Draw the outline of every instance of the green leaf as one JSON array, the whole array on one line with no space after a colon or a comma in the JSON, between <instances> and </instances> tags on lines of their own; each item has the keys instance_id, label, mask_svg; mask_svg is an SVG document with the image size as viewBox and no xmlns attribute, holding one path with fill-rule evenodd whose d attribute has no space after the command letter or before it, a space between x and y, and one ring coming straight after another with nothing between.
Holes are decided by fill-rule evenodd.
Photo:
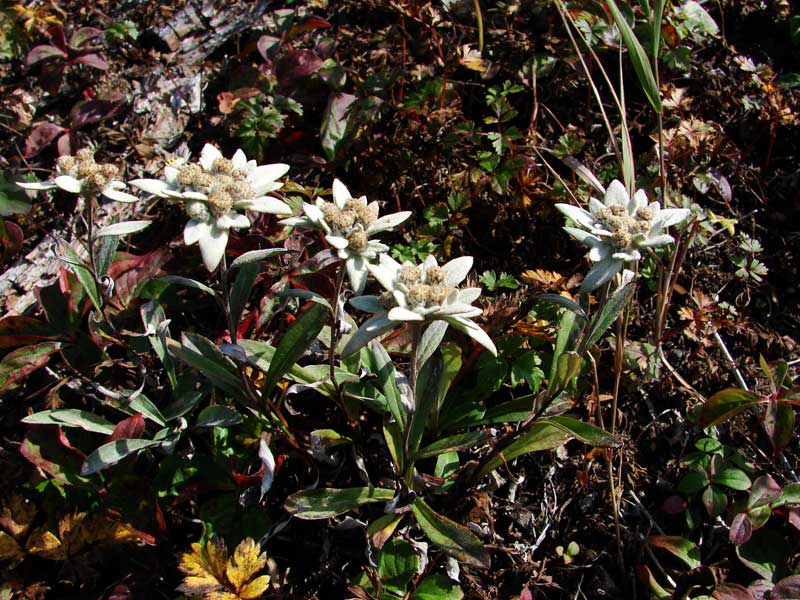
<instances>
[{"instance_id":1,"label":"green leaf","mask_svg":"<svg viewBox=\"0 0 800 600\"><path fill-rule=\"evenodd\" d=\"M390 421L385 417L383 425L383 432L387 447L398 472L402 472L405 470L404 453L404 437L399 425L396 421Z\"/></svg>"},{"instance_id":2,"label":"green leaf","mask_svg":"<svg viewBox=\"0 0 800 600\"><path fill-rule=\"evenodd\" d=\"M457 584L444 575L439 574L436 574L425 577L410 596L410 600L461 600L464 596L463 592Z\"/></svg>"},{"instance_id":3,"label":"green leaf","mask_svg":"<svg viewBox=\"0 0 800 600\"><path fill-rule=\"evenodd\" d=\"M43 424L56 425L81 428L87 431L108 435L112 434L114 430L114 424L104 418L87 411L75 409L58 409L54 410L49 410L36 413L22 419L22 422L30 425L37 424Z\"/></svg>"},{"instance_id":4,"label":"green leaf","mask_svg":"<svg viewBox=\"0 0 800 600\"><path fill-rule=\"evenodd\" d=\"M70 264L72 271L84 289L98 312L102 312L102 303L96 282L90 269L72 248L69 244L62 240L61 247L65 257L66 262Z\"/></svg>"},{"instance_id":5,"label":"green leaf","mask_svg":"<svg viewBox=\"0 0 800 600\"><path fill-rule=\"evenodd\" d=\"M531 416L533 410L533 406L536 396L532 394L530 394L505 402L490 408L485 413L479 424L484 425L503 423L510 423L521 422Z\"/></svg>"},{"instance_id":6,"label":"green leaf","mask_svg":"<svg viewBox=\"0 0 800 600\"><path fill-rule=\"evenodd\" d=\"M391 513L382 516L373 521L367 526L366 533L368 540L376 550L380 551L385 544L391 537L405 514L399 513Z\"/></svg>"},{"instance_id":7,"label":"green leaf","mask_svg":"<svg viewBox=\"0 0 800 600\"><path fill-rule=\"evenodd\" d=\"M341 92L330 94L327 105L323 114L320 135L320 141L329 161L335 160L345 139L351 106L357 101L356 96Z\"/></svg>"},{"instance_id":8,"label":"green leaf","mask_svg":"<svg viewBox=\"0 0 800 600\"><path fill-rule=\"evenodd\" d=\"M524 382L534 394L538 392L542 381L545 375L540 366L542 361L538 350L529 350L516 358L511 366L511 385L514 387Z\"/></svg>"},{"instance_id":9,"label":"green leaf","mask_svg":"<svg viewBox=\"0 0 800 600\"><path fill-rule=\"evenodd\" d=\"M379 502L387 502L393 499L395 492L391 489L368 487L337 489L333 488L306 490L290 495L285 502L284 507L289 513L298 518L309 520L330 518L351 511L364 504Z\"/></svg>"},{"instance_id":10,"label":"green leaf","mask_svg":"<svg viewBox=\"0 0 800 600\"><path fill-rule=\"evenodd\" d=\"M162 427L166 426L166 420L154 403L142 393L138 393L128 402L127 409L132 412L136 413L140 413L145 417Z\"/></svg>"},{"instance_id":11,"label":"green leaf","mask_svg":"<svg viewBox=\"0 0 800 600\"><path fill-rule=\"evenodd\" d=\"M750 509L767 506L778 500L782 495L782 490L780 485L769 475L763 475L758 478L753 483L747 505L748 509Z\"/></svg>"},{"instance_id":12,"label":"green leaf","mask_svg":"<svg viewBox=\"0 0 800 600\"><path fill-rule=\"evenodd\" d=\"M379 341L373 340L368 343L365 355L367 368L377 376L379 387L386 399L388 408L392 416L401 428L405 428L407 417L406 410L402 403L401 394L397 384L395 367L387 351Z\"/></svg>"},{"instance_id":13,"label":"green leaf","mask_svg":"<svg viewBox=\"0 0 800 600\"><path fill-rule=\"evenodd\" d=\"M577 319L577 315L571 311L567 310L562 312L555 345L550 372L548 376L548 386L547 391L549 397L555 397L558 386L557 375L557 370L560 357L566 350L573 336Z\"/></svg>"},{"instance_id":14,"label":"green leaf","mask_svg":"<svg viewBox=\"0 0 800 600\"><path fill-rule=\"evenodd\" d=\"M86 476L96 473L118 462L128 456L150 447L158 446L163 442L154 440L140 439L125 439L110 442L99 447L86 458L81 468L81 475Z\"/></svg>"},{"instance_id":15,"label":"green leaf","mask_svg":"<svg viewBox=\"0 0 800 600\"><path fill-rule=\"evenodd\" d=\"M173 390L177 387L177 376L175 370L175 366L167 351L166 338L169 337L168 322L164 311L160 304L155 300L151 300L140 307L140 313L143 323L148 334L148 339L153 349L164 367L171 386Z\"/></svg>"},{"instance_id":16,"label":"green leaf","mask_svg":"<svg viewBox=\"0 0 800 600\"><path fill-rule=\"evenodd\" d=\"M444 369L444 363L441 353L435 353L426 363L419 375L416 384L415 397L416 407L411 417L407 439L407 447L410 454L415 453L419 448L430 412L436 403L442 373Z\"/></svg>"},{"instance_id":17,"label":"green leaf","mask_svg":"<svg viewBox=\"0 0 800 600\"><path fill-rule=\"evenodd\" d=\"M664 11L667 0L654 0L654 2L651 27L653 35L653 43L652 50L654 59L658 60L660 49L661 35L661 31Z\"/></svg>"},{"instance_id":18,"label":"green leaf","mask_svg":"<svg viewBox=\"0 0 800 600\"><path fill-rule=\"evenodd\" d=\"M662 112L662 107L659 89L646 53L630 26L625 19L614 0L607 0L607 5L620 32L622 38L629 52L629 56L635 72L642 88L650 103L656 112Z\"/></svg>"},{"instance_id":19,"label":"green leaf","mask_svg":"<svg viewBox=\"0 0 800 600\"><path fill-rule=\"evenodd\" d=\"M787 562L792 552L791 546L787 543L783 536L770 528L763 528L753 532L749 542L736 547L736 552L742 562L749 568L763 578L774 582L789 574Z\"/></svg>"},{"instance_id":20,"label":"green leaf","mask_svg":"<svg viewBox=\"0 0 800 600\"><path fill-rule=\"evenodd\" d=\"M332 311L332 307L327 299L323 296L310 290L300 289L287 289L289 290L284 290L275 295L278 297L296 297L304 300L308 300L322 305Z\"/></svg>"},{"instance_id":21,"label":"green leaf","mask_svg":"<svg viewBox=\"0 0 800 600\"><path fill-rule=\"evenodd\" d=\"M723 485L734 490L743 491L749 489L751 486L751 482L749 478L742 470L734 468L726 468L721 470L716 475L714 479L715 484Z\"/></svg>"},{"instance_id":22,"label":"green leaf","mask_svg":"<svg viewBox=\"0 0 800 600\"><path fill-rule=\"evenodd\" d=\"M391 539L384 545L378 557L377 569L384 589L401 595L405 594L407 586L419 568L419 557L410 543L401 539Z\"/></svg>"},{"instance_id":23,"label":"green leaf","mask_svg":"<svg viewBox=\"0 0 800 600\"><path fill-rule=\"evenodd\" d=\"M191 343L202 337L196 334L184 333L182 344L171 338L166 340L167 347L171 354L189 366L199 371L204 375L216 386L228 394L240 397L244 395L241 381L236 373L235 366L215 347L211 341L204 338L205 342L200 350ZM211 352L210 347L216 348L216 352Z\"/></svg>"},{"instance_id":24,"label":"green leaf","mask_svg":"<svg viewBox=\"0 0 800 600\"><path fill-rule=\"evenodd\" d=\"M260 271L260 265L256 262L242 264L232 287L229 301L232 320L235 327L238 327L242 314L256 279Z\"/></svg>"},{"instance_id":25,"label":"green leaf","mask_svg":"<svg viewBox=\"0 0 800 600\"><path fill-rule=\"evenodd\" d=\"M751 392L740 389L726 389L715 394L705 402L700 412L699 423L702 428L706 428L711 426L715 426L750 408L759 402L759 396Z\"/></svg>"},{"instance_id":26,"label":"green leaf","mask_svg":"<svg viewBox=\"0 0 800 600\"><path fill-rule=\"evenodd\" d=\"M165 276L157 279L160 281L176 285L197 289L215 298L216 294L212 288L198 281L188 278L180 276Z\"/></svg>"},{"instance_id":27,"label":"green leaf","mask_svg":"<svg viewBox=\"0 0 800 600\"><path fill-rule=\"evenodd\" d=\"M619 445L617 438L600 428L580 420L566 416L556 416L540 420L559 428L581 442L597 447L615 447Z\"/></svg>"},{"instance_id":28,"label":"green leaf","mask_svg":"<svg viewBox=\"0 0 800 600\"><path fill-rule=\"evenodd\" d=\"M677 489L679 491L686 494L691 495L698 493L706 488L709 483L708 475L703 471L691 471L684 476L678 484Z\"/></svg>"},{"instance_id":29,"label":"green leaf","mask_svg":"<svg viewBox=\"0 0 800 600\"><path fill-rule=\"evenodd\" d=\"M488 568L491 563L490 556L480 540L464 527L432 510L421 498L417 497L412 506L413 511L418 523L430 541L446 553L467 565L475 567Z\"/></svg>"},{"instance_id":30,"label":"green leaf","mask_svg":"<svg viewBox=\"0 0 800 600\"><path fill-rule=\"evenodd\" d=\"M489 433L482 431L474 431L447 437L439 440L421 449L414 455L412 460L418 460L433 457L445 453L474 447L490 438Z\"/></svg>"},{"instance_id":31,"label":"green leaf","mask_svg":"<svg viewBox=\"0 0 800 600\"><path fill-rule=\"evenodd\" d=\"M98 230L95 234L96 237L113 236L121 236L133 234L143 230L151 224L151 221L139 220L141 221L126 221L109 225Z\"/></svg>"},{"instance_id":32,"label":"green leaf","mask_svg":"<svg viewBox=\"0 0 800 600\"><path fill-rule=\"evenodd\" d=\"M701 566L701 556L700 551L696 544L682 537L676 536L648 536L648 543L652 546L664 549L682 561L691 569Z\"/></svg>"},{"instance_id":33,"label":"green leaf","mask_svg":"<svg viewBox=\"0 0 800 600\"><path fill-rule=\"evenodd\" d=\"M200 412L194 427L225 427L240 424L243 420L240 414L234 409L228 406L222 405L213 405L207 407Z\"/></svg>"},{"instance_id":34,"label":"green leaf","mask_svg":"<svg viewBox=\"0 0 800 600\"><path fill-rule=\"evenodd\" d=\"M32 206L25 191L17 186L11 179L8 173L2 172L0 175L0 217L10 216L14 214L28 213Z\"/></svg>"},{"instance_id":35,"label":"green leaf","mask_svg":"<svg viewBox=\"0 0 800 600\"><path fill-rule=\"evenodd\" d=\"M557 395L566 388L579 373L583 363L581 358L577 353L569 351L562 354L558 357L554 378L548 386L548 396L553 397Z\"/></svg>"},{"instance_id":36,"label":"green leaf","mask_svg":"<svg viewBox=\"0 0 800 600\"><path fill-rule=\"evenodd\" d=\"M100 239L96 251L95 262L98 277L106 276L112 263L119 244L119 237L115 236L107 236Z\"/></svg>"},{"instance_id":37,"label":"green leaf","mask_svg":"<svg viewBox=\"0 0 800 600\"><path fill-rule=\"evenodd\" d=\"M608 299L601 311L589 324L589 329L584 340L581 345L582 349L587 350L593 346L609 329L623 311L635 289L635 283L631 282L620 289L615 290ZM580 350L578 354L583 354Z\"/></svg>"},{"instance_id":38,"label":"green leaf","mask_svg":"<svg viewBox=\"0 0 800 600\"><path fill-rule=\"evenodd\" d=\"M448 328L448 322L441 320L435 320L426 328L421 337L417 351L416 366L418 372L421 371L424 365L439 347Z\"/></svg>"},{"instance_id":39,"label":"green leaf","mask_svg":"<svg viewBox=\"0 0 800 600\"><path fill-rule=\"evenodd\" d=\"M256 264L268 258L289 252L289 250L282 248L273 248L269 249L265 249L249 251L244 253L235 259L229 266L229 270L233 270L249 264Z\"/></svg>"},{"instance_id":40,"label":"green leaf","mask_svg":"<svg viewBox=\"0 0 800 600\"><path fill-rule=\"evenodd\" d=\"M456 451L443 453L438 456L434 470L435 477L448 478L457 471L459 466L459 457Z\"/></svg>"},{"instance_id":41,"label":"green leaf","mask_svg":"<svg viewBox=\"0 0 800 600\"><path fill-rule=\"evenodd\" d=\"M263 391L264 395L269 395L282 376L294 365L320 333L328 318L329 312L325 307L315 304L300 314L285 333L277 347L265 377Z\"/></svg>"},{"instance_id":42,"label":"green leaf","mask_svg":"<svg viewBox=\"0 0 800 600\"><path fill-rule=\"evenodd\" d=\"M723 513L727 507L728 501L726 493L720 488L714 485L710 485L702 491L701 499L710 517L714 518Z\"/></svg>"}]
</instances>

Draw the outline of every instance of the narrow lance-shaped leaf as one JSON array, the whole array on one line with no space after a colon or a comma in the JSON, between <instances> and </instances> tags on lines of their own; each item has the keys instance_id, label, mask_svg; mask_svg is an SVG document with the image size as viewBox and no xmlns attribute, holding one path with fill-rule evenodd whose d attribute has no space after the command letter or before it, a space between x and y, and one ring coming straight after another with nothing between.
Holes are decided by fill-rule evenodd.
<instances>
[{"instance_id":1,"label":"narrow lance-shaped leaf","mask_svg":"<svg viewBox=\"0 0 800 600\"><path fill-rule=\"evenodd\" d=\"M351 511L364 504L378 502L389 502L395 495L394 490L382 488L361 487L359 488L337 489L333 488L306 490L293 494L287 498L284 507L289 513L298 518L310 520L330 518Z\"/></svg>"},{"instance_id":2,"label":"narrow lance-shaped leaf","mask_svg":"<svg viewBox=\"0 0 800 600\"><path fill-rule=\"evenodd\" d=\"M420 526L430 541L449 555L466 564L475 567L488 568L491 562L489 554L479 539L466 528L432 510L419 496L412 506L412 510Z\"/></svg>"},{"instance_id":3,"label":"narrow lance-shaped leaf","mask_svg":"<svg viewBox=\"0 0 800 600\"><path fill-rule=\"evenodd\" d=\"M143 230L151 224L151 221L126 221L123 222L112 224L102 228L95 233L95 237L112 236L121 236L133 234Z\"/></svg>"},{"instance_id":4,"label":"narrow lance-shaped leaf","mask_svg":"<svg viewBox=\"0 0 800 600\"><path fill-rule=\"evenodd\" d=\"M607 0L607 5L619 30L623 40L628 50L631 62L644 92L653 108L658 112L662 111L660 92L646 53L629 24L628 24L614 0Z\"/></svg>"},{"instance_id":5,"label":"narrow lance-shaped leaf","mask_svg":"<svg viewBox=\"0 0 800 600\"><path fill-rule=\"evenodd\" d=\"M110 442L101 446L89 455L84 462L81 469L81 475L85 476L96 473L118 462L129 455L136 453L146 448L160 445L161 441L141 439L125 439Z\"/></svg>"},{"instance_id":6,"label":"narrow lance-shaped leaf","mask_svg":"<svg viewBox=\"0 0 800 600\"><path fill-rule=\"evenodd\" d=\"M260 266L258 262L250 262L242 265L232 287L230 297L230 306L229 306L234 327L238 327L240 319L256 279L260 271ZM230 332L232 336L236 332Z\"/></svg>"},{"instance_id":7,"label":"narrow lance-shaped leaf","mask_svg":"<svg viewBox=\"0 0 800 600\"><path fill-rule=\"evenodd\" d=\"M98 312L102 312L102 303L96 282L91 271L85 264L69 244L63 242L61 246L63 250L65 259L72 267L73 272L84 289Z\"/></svg>"},{"instance_id":8,"label":"narrow lance-shaped leaf","mask_svg":"<svg viewBox=\"0 0 800 600\"><path fill-rule=\"evenodd\" d=\"M264 382L264 394L270 394L278 381L296 362L300 358L320 332L327 321L329 312L325 307L315 304L299 315L289 328L282 338L276 349Z\"/></svg>"},{"instance_id":9,"label":"narrow lance-shaped leaf","mask_svg":"<svg viewBox=\"0 0 800 600\"><path fill-rule=\"evenodd\" d=\"M59 425L69 427L77 427L92 432L108 435L114 432L114 424L102 417L90 412L76 409L57 409L55 410L49 410L36 413L22 419L22 422L30 425L37 424Z\"/></svg>"}]
</instances>

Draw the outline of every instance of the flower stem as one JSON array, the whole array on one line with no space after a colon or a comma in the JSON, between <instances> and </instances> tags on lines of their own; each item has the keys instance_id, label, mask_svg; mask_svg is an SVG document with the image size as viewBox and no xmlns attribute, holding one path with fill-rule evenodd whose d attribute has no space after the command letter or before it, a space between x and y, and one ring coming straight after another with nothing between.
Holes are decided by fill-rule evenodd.
<instances>
[{"instance_id":1,"label":"flower stem","mask_svg":"<svg viewBox=\"0 0 800 600\"><path fill-rule=\"evenodd\" d=\"M339 317L341 310L340 302L346 271L344 262L341 262L339 268L336 279L334 296L333 301L333 311L331 325L329 355L328 354L329 372L331 382L334 387L339 404L343 407L343 397L342 386L337 382L335 374L335 353L340 339L341 329L341 325Z\"/></svg>"}]
</instances>

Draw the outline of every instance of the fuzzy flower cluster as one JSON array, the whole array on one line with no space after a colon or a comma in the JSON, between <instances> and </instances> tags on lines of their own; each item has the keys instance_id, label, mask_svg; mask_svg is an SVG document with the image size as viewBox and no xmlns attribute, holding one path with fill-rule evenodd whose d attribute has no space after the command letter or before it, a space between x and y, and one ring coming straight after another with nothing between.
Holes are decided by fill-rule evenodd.
<instances>
[{"instance_id":1,"label":"fuzzy flower cluster","mask_svg":"<svg viewBox=\"0 0 800 600\"><path fill-rule=\"evenodd\" d=\"M429 255L419 266L409 262L399 263L386 254L382 254L378 265L368 265L369 271L385 290L380 296L370 295L354 297L349 303L359 310L374 313L349 340L343 352L343 356L354 353L371 340L403 322L427 322L441 320L468 335L495 355L497 351L489 336L471 319L482 314L482 309L471 305L480 295L482 289L473 287L459 288L472 266L473 257L461 257L439 266L435 258Z\"/></svg>"},{"instance_id":2,"label":"fuzzy flower cluster","mask_svg":"<svg viewBox=\"0 0 800 600\"><path fill-rule=\"evenodd\" d=\"M91 149L85 148L78 151L75 156L69 155L60 157L56 166L57 176L52 180L44 182L20 182L16 184L25 189L36 190L48 190L59 188L71 193L92 197L100 194L114 201L129 202L137 201L136 197L122 191L126 186L120 179L119 168L112 164L97 163L94 158L94 154Z\"/></svg>"},{"instance_id":3,"label":"fuzzy flower cluster","mask_svg":"<svg viewBox=\"0 0 800 600\"><path fill-rule=\"evenodd\" d=\"M369 262L389 250L389 246L369 238L375 234L392 229L409 218L412 212L407 211L390 214L379 218L379 207L377 202L368 203L366 197L353 198L345 185L340 180L335 179L332 187L333 199L332 203L317 197L315 204L304 203L302 207L304 215L282 220L283 225L299 226L322 230L328 243L337 250L338 256L345 261L345 266L352 289L358 294L363 292L369 272L368 267Z\"/></svg>"},{"instance_id":4,"label":"fuzzy flower cluster","mask_svg":"<svg viewBox=\"0 0 800 600\"><path fill-rule=\"evenodd\" d=\"M640 189L630 198L622 182L615 180L609 186L602 201L595 198L590 199L588 211L581 208L565 204L556 204L556 208L581 227L564 227L571 236L590 247L589 259L597 264L588 272L582 286L582 291L587 292L598 288L622 270L625 263L639 261L642 256L640 250L644 248L663 246L674 242L674 238L665 231L669 227L683 222L689 215L689 209L662 209L659 202L648 203L647 193Z\"/></svg>"},{"instance_id":5,"label":"fuzzy flower cluster","mask_svg":"<svg viewBox=\"0 0 800 600\"><path fill-rule=\"evenodd\" d=\"M289 166L284 164L257 165L255 160L248 161L242 150L237 150L231 159L225 158L216 147L206 144L201 152L199 161L195 163L176 160L164 168L164 180L140 179L132 181L131 185L156 196L183 201L186 214L190 219L184 229L184 242L188 245L199 243L204 264L209 271L215 270L225 253L230 229L250 227L250 219L239 211L251 210L257 212L283 215L291 213L289 206L268 194L279 189L283 185L275 181L288 171Z\"/></svg>"}]
</instances>

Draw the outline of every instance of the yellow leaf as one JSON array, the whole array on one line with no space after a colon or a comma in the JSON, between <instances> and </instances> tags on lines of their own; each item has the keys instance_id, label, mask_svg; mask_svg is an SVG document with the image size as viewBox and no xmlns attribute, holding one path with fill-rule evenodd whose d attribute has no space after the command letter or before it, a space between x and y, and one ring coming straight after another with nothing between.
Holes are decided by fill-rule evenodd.
<instances>
[{"instance_id":1,"label":"yellow leaf","mask_svg":"<svg viewBox=\"0 0 800 600\"><path fill-rule=\"evenodd\" d=\"M204 600L238 600L237 594L232 593L226 590L219 590L210 592L203 595Z\"/></svg>"},{"instance_id":2,"label":"yellow leaf","mask_svg":"<svg viewBox=\"0 0 800 600\"><path fill-rule=\"evenodd\" d=\"M266 553L260 553L260 546L251 538L247 538L240 543L235 550L233 555L228 562L226 570L227 579L236 590L240 590L250 579L263 569L266 564Z\"/></svg>"},{"instance_id":3,"label":"yellow leaf","mask_svg":"<svg viewBox=\"0 0 800 600\"><path fill-rule=\"evenodd\" d=\"M0 513L0 524L13 538L18 538L27 532L37 512L35 504L20 496L16 495L8 499L4 504Z\"/></svg>"},{"instance_id":4,"label":"yellow leaf","mask_svg":"<svg viewBox=\"0 0 800 600\"><path fill-rule=\"evenodd\" d=\"M227 552L223 544L210 542L204 546L198 543L192 544L190 553L182 554L178 569L185 575L182 585L177 590L190 595L201 595L205 597L224 588L224 577L225 563L227 559Z\"/></svg>"},{"instance_id":5,"label":"yellow leaf","mask_svg":"<svg viewBox=\"0 0 800 600\"><path fill-rule=\"evenodd\" d=\"M264 575L255 579L239 590L238 598L242 600L254 600L261 597L267 590L270 580L270 575Z\"/></svg>"},{"instance_id":6,"label":"yellow leaf","mask_svg":"<svg viewBox=\"0 0 800 600\"><path fill-rule=\"evenodd\" d=\"M53 533L49 531L43 526L34 531L28 539L26 546L27 552L47 559L56 560L64 560L68 557L64 548L63 548L60 540Z\"/></svg>"},{"instance_id":7,"label":"yellow leaf","mask_svg":"<svg viewBox=\"0 0 800 600\"><path fill-rule=\"evenodd\" d=\"M721 225L725 229L726 229L730 236L735 236L735 226L738 222L737 219L731 218L725 218L717 215L710 210L706 210L709 220L712 224L717 224Z\"/></svg>"},{"instance_id":8,"label":"yellow leaf","mask_svg":"<svg viewBox=\"0 0 800 600\"><path fill-rule=\"evenodd\" d=\"M8 534L6 532L0 531L0 560L8 560L13 561L22 559L24 557L25 553L16 541Z\"/></svg>"}]
</instances>

